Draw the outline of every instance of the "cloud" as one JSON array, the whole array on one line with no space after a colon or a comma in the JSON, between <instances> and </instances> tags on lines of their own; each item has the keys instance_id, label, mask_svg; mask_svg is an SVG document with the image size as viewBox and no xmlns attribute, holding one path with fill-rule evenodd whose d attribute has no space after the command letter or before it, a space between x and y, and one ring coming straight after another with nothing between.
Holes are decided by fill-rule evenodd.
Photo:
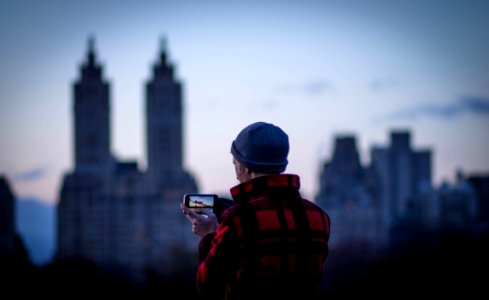
<instances>
[{"instance_id":1,"label":"cloud","mask_svg":"<svg viewBox=\"0 0 489 300\"><path fill-rule=\"evenodd\" d=\"M387 116L388 119L409 119L414 120L423 117L435 117L448 119L449 118L453 118L463 113L469 113L478 115L489 116L489 98L474 96L463 96L453 103L443 104L426 104L415 107L403 109L392 113Z\"/></svg>"},{"instance_id":2,"label":"cloud","mask_svg":"<svg viewBox=\"0 0 489 300\"><path fill-rule=\"evenodd\" d=\"M279 103L274 99L267 99L262 102L262 108L266 110L274 110L278 108L279 107Z\"/></svg>"},{"instance_id":3,"label":"cloud","mask_svg":"<svg viewBox=\"0 0 489 300\"><path fill-rule=\"evenodd\" d=\"M332 83L326 80L322 79L318 79L305 82L301 83L297 83L281 84L276 88L278 92L288 94L305 94L310 96L314 96L319 95L332 91L334 87Z\"/></svg>"},{"instance_id":4,"label":"cloud","mask_svg":"<svg viewBox=\"0 0 489 300\"><path fill-rule=\"evenodd\" d=\"M369 85L371 91L374 92L382 92L386 90L391 89L398 86L399 84L397 80L389 78L384 78L382 79L376 79L371 81Z\"/></svg>"},{"instance_id":5,"label":"cloud","mask_svg":"<svg viewBox=\"0 0 489 300\"><path fill-rule=\"evenodd\" d=\"M329 82L324 80L315 80L317 81L312 81L305 84L303 88L304 92L308 94L313 95L323 94L323 93L331 90L333 85Z\"/></svg>"},{"instance_id":6,"label":"cloud","mask_svg":"<svg viewBox=\"0 0 489 300\"><path fill-rule=\"evenodd\" d=\"M23 182L29 181L33 181L37 180L41 178L47 174L47 168L45 167L39 167L19 173L13 175L12 178L15 181L25 181Z\"/></svg>"},{"instance_id":7,"label":"cloud","mask_svg":"<svg viewBox=\"0 0 489 300\"><path fill-rule=\"evenodd\" d=\"M478 114L485 114L485 115L489 114L489 98L478 97L476 96L467 96L460 99L461 104L469 111Z\"/></svg>"}]
</instances>

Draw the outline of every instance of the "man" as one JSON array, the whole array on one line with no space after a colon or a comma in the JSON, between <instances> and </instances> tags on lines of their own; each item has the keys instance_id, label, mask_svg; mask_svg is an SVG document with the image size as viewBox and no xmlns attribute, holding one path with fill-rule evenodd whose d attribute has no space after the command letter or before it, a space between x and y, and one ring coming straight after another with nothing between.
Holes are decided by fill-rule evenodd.
<instances>
[{"instance_id":1,"label":"man","mask_svg":"<svg viewBox=\"0 0 489 300\"><path fill-rule=\"evenodd\" d=\"M288 136L281 128L269 123L257 122L248 126L241 131L231 145L231 151L237 179L240 183L229 190L235 204L224 210L220 224L216 215L211 210L202 210L198 213L181 205L183 211L191 222L193 232L202 238L199 244L199 265L197 273L197 289L204 299L314 299L318 296L319 286L325 260L328 255L328 242L330 231L330 220L328 214L313 203L301 197L299 192L300 184L299 176L294 174L283 174L288 163L289 143Z\"/></svg>"}]
</instances>

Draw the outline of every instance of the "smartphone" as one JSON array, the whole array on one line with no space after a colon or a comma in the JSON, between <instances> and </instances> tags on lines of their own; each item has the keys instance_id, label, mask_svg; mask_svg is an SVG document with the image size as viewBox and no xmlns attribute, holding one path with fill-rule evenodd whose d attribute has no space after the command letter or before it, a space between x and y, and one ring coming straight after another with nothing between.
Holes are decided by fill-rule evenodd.
<instances>
[{"instance_id":1,"label":"smartphone","mask_svg":"<svg viewBox=\"0 0 489 300\"><path fill-rule=\"evenodd\" d=\"M216 194L185 194L184 197L183 202L184 200L184 205L189 208L213 208L214 206L215 201L217 201L218 197Z\"/></svg>"}]
</instances>

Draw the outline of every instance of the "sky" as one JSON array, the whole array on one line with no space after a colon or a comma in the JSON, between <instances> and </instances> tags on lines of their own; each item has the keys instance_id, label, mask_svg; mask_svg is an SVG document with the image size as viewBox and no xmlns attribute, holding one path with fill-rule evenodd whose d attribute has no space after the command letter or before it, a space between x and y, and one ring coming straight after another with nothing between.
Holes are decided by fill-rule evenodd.
<instances>
[{"instance_id":1,"label":"sky","mask_svg":"<svg viewBox=\"0 0 489 300\"><path fill-rule=\"evenodd\" d=\"M302 193L312 200L317 190L322 164L331 158L335 136L354 134L362 162L368 165L370 147L388 145L390 131L398 129L410 129L413 150L432 149L433 179L435 185L453 181L458 170L471 175L489 172L489 1L414 0L410 1L201 1L27 1L0 0L0 173L8 178L16 195L20 197L35 197L47 203L57 204L63 175L73 170L73 82L79 78L79 67L86 57L88 36L94 36L98 62L103 66L103 76L110 83L111 107L111 150L119 160L137 160L141 169L145 170L144 86L151 76L151 66L157 62L162 39L166 39L166 48L177 78L183 83L184 127L184 168L195 176L202 192L226 192L237 183L230 153L231 142L242 128L255 121L265 121L279 126L287 132L291 144L287 172L301 175Z\"/></svg>"}]
</instances>

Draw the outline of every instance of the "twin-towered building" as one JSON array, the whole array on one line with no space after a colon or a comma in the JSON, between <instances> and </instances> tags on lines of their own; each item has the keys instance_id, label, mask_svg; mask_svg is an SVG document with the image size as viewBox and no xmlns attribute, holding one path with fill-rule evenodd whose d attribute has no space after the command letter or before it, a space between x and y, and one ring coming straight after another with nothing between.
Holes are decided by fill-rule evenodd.
<instances>
[{"instance_id":1,"label":"twin-towered building","mask_svg":"<svg viewBox=\"0 0 489 300\"><path fill-rule=\"evenodd\" d=\"M57 214L57 259L63 260L78 259L87 260L109 268L123 268L139 276L144 276L145 272L169 273L176 268L185 253L195 251L197 239L192 233L189 223L181 212L179 204L184 193L196 192L198 188L195 179L183 167L183 119L184 115L181 83L175 77L174 70L166 56L166 45L162 42L159 60L153 67L152 77L146 84L145 112L146 116L146 146L147 170L141 170L136 161L119 161L113 155L111 149L111 102L110 83L104 80L102 66L97 62L94 41L90 38L86 60L80 68L80 76L73 86L74 169L63 177Z\"/></svg>"}]
</instances>

